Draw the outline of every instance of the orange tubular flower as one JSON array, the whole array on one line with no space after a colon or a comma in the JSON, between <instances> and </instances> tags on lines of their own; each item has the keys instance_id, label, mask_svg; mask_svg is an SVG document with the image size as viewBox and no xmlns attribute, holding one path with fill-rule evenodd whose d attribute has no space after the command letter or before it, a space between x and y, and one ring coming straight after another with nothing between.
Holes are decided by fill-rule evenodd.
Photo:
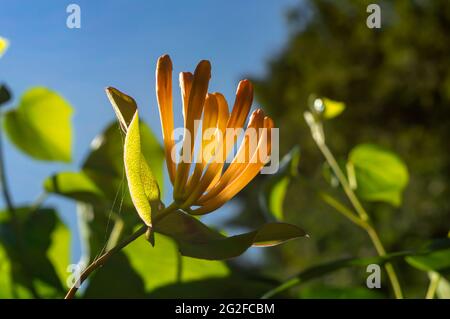
<instances>
[{"instance_id":1,"label":"orange tubular flower","mask_svg":"<svg viewBox=\"0 0 450 319\"><path fill-rule=\"evenodd\" d=\"M172 156L174 142L172 138L173 125L172 94L172 62L167 54L158 59L156 75L156 84L157 97L164 141L167 165L171 182L174 186L174 198L180 207L192 214L197 215L206 214L220 207L232 198L248 184L260 171L269 159L271 151L271 130L274 122L260 109L255 110L251 116L245 132L244 138L235 157L229 166L223 171L225 161L237 141L237 137L233 130L242 129L248 116L253 99L253 86L248 80L241 81L238 86L234 105L230 115L227 102L223 95L219 93L208 93L208 86L211 74L211 67L209 61L201 61L193 74L186 72L180 73L179 79L182 98L185 133L182 146L180 163L176 164ZM201 121L202 129L201 145L197 157L201 157L194 166L193 172L189 177L190 167L194 157L194 148L197 126L195 121ZM257 140L250 138L250 130L255 131ZM214 131L208 138L207 130ZM208 147L209 153L205 151Z\"/></svg>"}]
</instances>

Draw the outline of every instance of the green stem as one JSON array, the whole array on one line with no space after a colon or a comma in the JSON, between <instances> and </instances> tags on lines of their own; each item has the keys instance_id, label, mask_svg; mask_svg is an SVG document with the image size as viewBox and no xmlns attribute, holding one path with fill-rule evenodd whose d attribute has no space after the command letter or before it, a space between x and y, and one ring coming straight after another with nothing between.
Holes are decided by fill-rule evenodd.
<instances>
[{"instance_id":1,"label":"green stem","mask_svg":"<svg viewBox=\"0 0 450 319\"><path fill-rule=\"evenodd\" d=\"M49 195L48 193L44 191L33 201L30 207L31 214L32 213L36 213L38 210L43 204L48 197Z\"/></svg>"},{"instance_id":2,"label":"green stem","mask_svg":"<svg viewBox=\"0 0 450 319\"><path fill-rule=\"evenodd\" d=\"M305 117L307 123L310 127L312 133L313 139L338 179L344 191L352 205L358 215L361 222L360 226L367 232L379 256L385 256L386 252L382 243L374 227L371 225L369 216L349 184L348 180L342 171L332 153L326 144L324 134L321 125L317 123L312 114L308 113ZM402 291L394 267L389 263L385 263L385 269L389 278L394 294L397 299L402 299L403 297ZM348 214L344 214L354 222L355 222L353 217L358 218L352 214L352 219Z\"/></svg>"},{"instance_id":3,"label":"green stem","mask_svg":"<svg viewBox=\"0 0 450 319\"><path fill-rule=\"evenodd\" d=\"M109 259L109 258L115 254L142 235L146 233L148 226L144 225L131 235L123 241L96 259L84 270L80 276L79 280L70 288L65 297L65 299L72 299L75 295L82 283L88 278L90 274L98 268L104 265ZM158 213L153 220L154 225L155 224L160 221L173 211L177 209L176 204L172 203L172 204Z\"/></svg>"},{"instance_id":4,"label":"green stem","mask_svg":"<svg viewBox=\"0 0 450 319\"><path fill-rule=\"evenodd\" d=\"M325 202L332 207L338 212L358 226L362 228L366 228L367 227L367 223L362 220L357 216L352 211L337 200L335 199L331 196L325 193L320 193L320 196L324 202Z\"/></svg>"},{"instance_id":5,"label":"green stem","mask_svg":"<svg viewBox=\"0 0 450 319\"><path fill-rule=\"evenodd\" d=\"M22 265L24 272L25 278L28 284L30 291L34 298L39 298L34 286L33 282L28 270L25 256L26 252L24 248L25 244L23 240L21 228L16 209L13 202L7 181L4 161L3 146L2 130L0 128L0 185L3 197L12 223L17 241L17 248L18 252L19 260Z\"/></svg>"},{"instance_id":6,"label":"green stem","mask_svg":"<svg viewBox=\"0 0 450 319\"><path fill-rule=\"evenodd\" d=\"M183 257L180 252L176 251L177 257L177 264L176 275L176 279L177 283L180 283L182 281L183 271Z\"/></svg>"},{"instance_id":7,"label":"green stem","mask_svg":"<svg viewBox=\"0 0 450 319\"><path fill-rule=\"evenodd\" d=\"M425 299L434 299L441 277L438 273L433 273L435 272L431 273L430 282L428 289L426 293Z\"/></svg>"},{"instance_id":8,"label":"green stem","mask_svg":"<svg viewBox=\"0 0 450 319\"><path fill-rule=\"evenodd\" d=\"M289 289L294 287L300 283L300 280L297 278L292 278L283 283L271 290L264 294L261 298L262 299L269 299L276 295Z\"/></svg>"},{"instance_id":9,"label":"green stem","mask_svg":"<svg viewBox=\"0 0 450 319\"><path fill-rule=\"evenodd\" d=\"M2 131L0 129L0 181L2 193L7 209L16 228L17 231L19 229L16 210L13 204L10 191L8 185L6 178L4 159L3 150L3 143L2 134L1 136Z\"/></svg>"}]
</instances>

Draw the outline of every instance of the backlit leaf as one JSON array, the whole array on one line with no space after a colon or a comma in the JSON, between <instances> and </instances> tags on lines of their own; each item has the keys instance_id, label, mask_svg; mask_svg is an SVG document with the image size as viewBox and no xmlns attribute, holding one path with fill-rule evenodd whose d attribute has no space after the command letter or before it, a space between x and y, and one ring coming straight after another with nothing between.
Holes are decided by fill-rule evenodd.
<instances>
[{"instance_id":1,"label":"backlit leaf","mask_svg":"<svg viewBox=\"0 0 450 319\"><path fill-rule=\"evenodd\" d=\"M407 168L403 161L395 154L378 146L370 144L362 144L355 147L350 153L349 160L353 165L356 178L356 190L359 196L368 201L382 201L387 202L395 206L401 205L401 198L403 190L408 185L409 176Z\"/></svg>"},{"instance_id":2,"label":"backlit leaf","mask_svg":"<svg viewBox=\"0 0 450 319\"><path fill-rule=\"evenodd\" d=\"M288 187L292 179L297 175L298 165L300 158L300 152L298 147L294 147L288 154L284 156L280 164L280 167L277 173L268 177L268 179L263 186L262 190L259 194L259 201L260 205L264 211L271 216L275 217L276 220L283 220L284 216L283 205Z\"/></svg>"},{"instance_id":3,"label":"backlit leaf","mask_svg":"<svg viewBox=\"0 0 450 319\"><path fill-rule=\"evenodd\" d=\"M177 283L188 283L209 278L226 278L230 272L225 263L218 261L213 262L179 256L176 244L168 237L156 234L156 244L153 248L143 237L139 238L126 247L122 252L112 257L99 272L95 273L91 278L84 297L91 298L112 298L129 297L142 298L152 296L155 289ZM180 297L175 294L170 297Z\"/></svg>"},{"instance_id":4,"label":"backlit leaf","mask_svg":"<svg viewBox=\"0 0 450 319\"><path fill-rule=\"evenodd\" d=\"M43 87L35 87L24 93L17 108L9 111L5 114L4 125L7 135L14 145L22 151L33 158L41 160L70 162L71 158L72 132L71 118L72 114L72 108L67 101L55 92Z\"/></svg>"},{"instance_id":5,"label":"backlit leaf","mask_svg":"<svg viewBox=\"0 0 450 319\"><path fill-rule=\"evenodd\" d=\"M69 197L78 200L82 201L91 202L104 197L104 193L97 186L85 173L81 172L61 172L49 178L44 181L44 187L47 192L55 193Z\"/></svg>"},{"instance_id":6,"label":"backlit leaf","mask_svg":"<svg viewBox=\"0 0 450 319\"><path fill-rule=\"evenodd\" d=\"M322 99L324 106L323 116L327 119L331 119L336 117L342 113L345 109L345 104L342 102L335 101L327 98L322 98Z\"/></svg>"},{"instance_id":7,"label":"backlit leaf","mask_svg":"<svg viewBox=\"0 0 450 319\"><path fill-rule=\"evenodd\" d=\"M70 233L66 226L62 223L54 210L45 208L34 210L28 207L16 208L16 214L20 232L20 241L17 241L17 230L7 212L0 212L0 262L5 272L0 275L0 280L11 286L9 291L14 295L27 298L32 297L51 298L62 297L65 292L65 283L67 276L66 269L70 261ZM36 295L31 294L31 287L33 287Z\"/></svg>"},{"instance_id":8,"label":"backlit leaf","mask_svg":"<svg viewBox=\"0 0 450 319\"><path fill-rule=\"evenodd\" d=\"M130 124L125 138L124 151L124 158L125 168L130 194L136 209L142 220L149 226L151 226L151 216L152 206L157 209L159 205L159 199L160 195L158 185L142 153L141 148L140 134L138 113L137 110Z\"/></svg>"},{"instance_id":9,"label":"backlit leaf","mask_svg":"<svg viewBox=\"0 0 450 319\"><path fill-rule=\"evenodd\" d=\"M167 216L155 225L155 231L171 237L177 241L181 253L186 256L203 259L216 260L221 260L236 257L240 255L252 246L261 247L275 246L289 240L306 236L305 232L297 226L284 223L269 223L262 226L257 230L239 235L228 237L214 231L192 216L179 211Z\"/></svg>"}]
</instances>

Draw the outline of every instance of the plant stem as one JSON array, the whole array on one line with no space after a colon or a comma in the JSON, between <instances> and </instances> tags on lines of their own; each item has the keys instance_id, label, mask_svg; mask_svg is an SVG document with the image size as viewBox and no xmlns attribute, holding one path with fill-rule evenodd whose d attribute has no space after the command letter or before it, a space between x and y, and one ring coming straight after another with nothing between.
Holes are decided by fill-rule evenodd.
<instances>
[{"instance_id":1,"label":"plant stem","mask_svg":"<svg viewBox=\"0 0 450 319\"><path fill-rule=\"evenodd\" d=\"M16 209L13 203L6 177L3 149L3 144L2 131L0 127L0 186L7 210L10 215L12 226L14 230L17 243L17 247L20 264L21 263L24 270L24 275L29 287L30 291L34 298L39 298L39 297L35 288L27 266L26 259L25 243L23 241L21 227L20 222L19 222Z\"/></svg>"},{"instance_id":2,"label":"plant stem","mask_svg":"<svg viewBox=\"0 0 450 319\"><path fill-rule=\"evenodd\" d=\"M105 262L113 255L145 233L148 227L145 224L129 237L119 244L98 258L93 261L82 273L79 280L72 286L66 295L64 299L72 299L77 291L79 287L88 277L91 273L99 267L104 265Z\"/></svg>"},{"instance_id":3,"label":"plant stem","mask_svg":"<svg viewBox=\"0 0 450 319\"><path fill-rule=\"evenodd\" d=\"M312 133L313 139L338 179L344 191L352 205L358 215L360 220L363 223L356 223L367 232L379 256L385 256L386 252L382 243L375 229L371 224L369 215L368 214L352 189L346 177L339 166L335 158L325 142L325 138L321 124L317 123L310 113L304 115L307 123L310 127ZM402 291L394 268L391 263L385 263L385 269L388 275L394 294L397 299L402 299L403 297ZM354 218L359 218L351 213L352 218L345 213L346 217L355 222ZM340 209L339 211L343 213Z\"/></svg>"},{"instance_id":4,"label":"plant stem","mask_svg":"<svg viewBox=\"0 0 450 319\"><path fill-rule=\"evenodd\" d=\"M432 272L430 275L430 283L428 289L426 293L425 299L434 299L435 294L439 285L439 282L441 278L441 276L437 273Z\"/></svg>"},{"instance_id":5,"label":"plant stem","mask_svg":"<svg viewBox=\"0 0 450 319\"><path fill-rule=\"evenodd\" d=\"M180 283L182 281L183 273L183 257L179 251L176 251L177 261L176 275L176 279L177 283Z\"/></svg>"},{"instance_id":6,"label":"plant stem","mask_svg":"<svg viewBox=\"0 0 450 319\"><path fill-rule=\"evenodd\" d=\"M367 223L363 221L357 216L354 213L354 212L335 199L331 196L325 193L320 193L320 197L329 205L335 209L345 217L347 218L355 224L360 227L363 228L367 227Z\"/></svg>"},{"instance_id":7,"label":"plant stem","mask_svg":"<svg viewBox=\"0 0 450 319\"><path fill-rule=\"evenodd\" d=\"M96 259L84 270L80 276L79 280L70 288L65 297L65 299L72 299L75 295L81 285L89 276L93 271L102 266L106 263L109 258L115 254L142 235L146 233L148 226L144 225L131 235L123 241ZM173 202L172 204L158 213L153 220L153 224L154 224L160 221L164 218L170 213L177 209L177 207Z\"/></svg>"},{"instance_id":8,"label":"plant stem","mask_svg":"<svg viewBox=\"0 0 450 319\"><path fill-rule=\"evenodd\" d=\"M4 159L3 150L3 145L2 132L0 129L0 182L3 196L7 209L11 216L11 218L14 224L14 228L15 226L18 231L19 225L18 227L19 223L18 223L16 211L14 206L13 203L8 185L6 178Z\"/></svg>"}]
</instances>

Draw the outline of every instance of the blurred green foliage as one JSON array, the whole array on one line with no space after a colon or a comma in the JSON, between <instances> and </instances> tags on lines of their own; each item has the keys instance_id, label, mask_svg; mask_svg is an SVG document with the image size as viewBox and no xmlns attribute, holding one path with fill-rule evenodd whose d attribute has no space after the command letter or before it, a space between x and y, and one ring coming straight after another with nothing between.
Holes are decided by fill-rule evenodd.
<instances>
[{"instance_id":1,"label":"blurred green foliage","mask_svg":"<svg viewBox=\"0 0 450 319\"><path fill-rule=\"evenodd\" d=\"M71 120L72 108L63 98L56 93L41 87L36 87L29 90L23 95L17 108L8 111L5 115L4 124L4 128L10 139L20 150L37 159L44 160L70 162L71 158L71 149L72 139Z\"/></svg>"}]
</instances>

